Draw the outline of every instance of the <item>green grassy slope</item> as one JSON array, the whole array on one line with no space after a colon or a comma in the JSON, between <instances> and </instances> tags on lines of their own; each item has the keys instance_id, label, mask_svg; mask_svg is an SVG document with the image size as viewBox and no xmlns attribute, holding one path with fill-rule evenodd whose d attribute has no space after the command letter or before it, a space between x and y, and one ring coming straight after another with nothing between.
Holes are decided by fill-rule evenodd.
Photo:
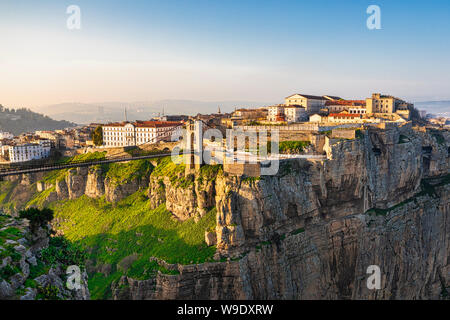
<instances>
[{"instance_id":1,"label":"green grassy slope","mask_svg":"<svg viewBox=\"0 0 450 320\"><path fill-rule=\"evenodd\" d=\"M65 200L53 202L47 205L55 211L55 228L64 234L67 239L86 248L89 253L89 285L93 299L110 298L110 284L125 275L138 279L147 279L159 272L170 274L178 273L175 271L170 271L159 265L152 257L164 260L169 263L191 264L214 260L215 247L207 247L204 238L205 231L214 228L216 224L216 211L213 207L206 215L196 222L192 219L182 222L176 220L166 208L164 204L152 211L149 206L148 189L143 189L116 203L108 203L104 197L94 199L84 196L74 200ZM176 166L168 158L159 159L156 169L146 160L110 164L102 167L105 177L115 184L125 183L153 170L152 175L161 178L168 176L178 187L184 182L184 165ZM49 193L55 191L55 186L42 192L36 192L24 206L34 205L42 208ZM8 196L15 183L5 181L0 183L0 201L5 200L0 206L7 206L12 200ZM49 184L63 178L68 170L61 170L47 173L42 180ZM219 170L215 167L203 169L201 176L208 177ZM104 154L79 155L77 160L81 157L93 157L100 160ZM75 159L67 159L64 161L72 161Z\"/></svg>"},{"instance_id":2,"label":"green grassy slope","mask_svg":"<svg viewBox=\"0 0 450 320\"><path fill-rule=\"evenodd\" d=\"M56 218L62 222L59 228L69 240L82 244L91 249L89 258L98 271L105 266L109 271L107 275L97 272L90 274L89 286L93 298L108 298L110 283L125 274L138 279L145 279L154 275L158 270L164 273L171 273L149 259L153 256L171 263L189 264L212 261L212 257L215 252L215 247L207 247L204 241L204 232L215 225L216 213L214 209L196 223L192 219L184 222L176 221L163 205L154 210L149 209L145 191L140 191L115 204L107 203L103 198L93 199L84 196L76 200L67 200L54 203L50 206L55 210Z\"/></svg>"}]
</instances>

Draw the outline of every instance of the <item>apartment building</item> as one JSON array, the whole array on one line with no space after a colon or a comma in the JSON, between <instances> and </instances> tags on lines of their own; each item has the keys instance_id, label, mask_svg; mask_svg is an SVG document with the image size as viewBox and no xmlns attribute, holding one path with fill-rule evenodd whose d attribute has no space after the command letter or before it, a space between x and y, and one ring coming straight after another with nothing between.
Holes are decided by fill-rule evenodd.
<instances>
[{"instance_id":1,"label":"apartment building","mask_svg":"<svg viewBox=\"0 0 450 320\"><path fill-rule=\"evenodd\" d=\"M293 106L287 106L284 108L284 112L285 118L287 122L299 122L306 119L307 118L306 113L306 109L303 107L297 106L291 105Z\"/></svg>"},{"instance_id":2,"label":"apartment building","mask_svg":"<svg viewBox=\"0 0 450 320\"><path fill-rule=\"evenodd\" d=\"M294 94L285 98L285 105L288 106L294 106L292 105L300 106L304 107L308 113L320 111L319 110L325 105L325 103L330 100L328 99L323 96L319 96L300 94Z\"/></svg>"},{"instance_id":3,"label":"apartment building","mask_svg":"<svg viewBox=\"0 0 450 320\"><path fill-rule=\"evenodd\" d=\"M284 116L285 106L283 105L274 105L276 106L272 106L268 107L268 111L267 120L273 122L278 121L282 115L283 116Z\"/></svg>"},{"instance_id":4,"label":"apartment building","mask_svg":"<svg viewBox=\"0 0 450 320\"><path fill-rule=\"evenodd\" d=\"M19 144L7 145L2 146L1 150L2 154L2 157L8 160L12 163L23 162L41 159L46 158L50 156L51 146L51 142L48 140L41 140L40 142L34 143Z\"/></svg>"},{"instance_id":5,"label":"apartment building","mask_svg":"<svg viewBox=\"0 0 450 320\"><path fill-rule=\"evenodd\" d=\"M117 147L134 146L146 143L156 143L160 141L170 141L173 132L177 129L180 133L182 123L178 122L164 121L137 121L133 122L112 123L102 126L103 136L103 145L107 147Z\"/></svg>"}]
</instances>

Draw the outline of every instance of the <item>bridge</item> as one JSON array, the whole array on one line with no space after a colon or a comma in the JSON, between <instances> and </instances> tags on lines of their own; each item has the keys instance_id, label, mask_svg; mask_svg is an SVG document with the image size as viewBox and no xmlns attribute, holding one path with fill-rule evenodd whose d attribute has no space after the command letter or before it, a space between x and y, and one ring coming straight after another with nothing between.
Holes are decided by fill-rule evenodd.
<instances>
[{"instance_id":1,"label":"bridge","mask_svg":"<svg viewBox=\"0 0 450 320\"><path fill-rule=\"evenodd\" d=\"M0 178L6 176L26 174L39 172L43 172L57 170L72 168L83 167L119 162L124 162L133 160L150 159L165 157L171 155L171 153L163 153L161 154L150 155L142 156L128 157L116 158L101 160L92 160L86 161L74 162L63 164L58 164L58 163L46 165L25 165L14 167L0 169Z\"/></svg>"},{"instance_id":2,"label":"bridge","mask_svg":"<svg viewBox=\"0 0 450 320\"><path fill-rule=\"evenodd\" d=\"M0 180L4 177L9 176L68 169L80 167L86 167L111 163L123 162L147 159L155 159L163 157L171 156L171 151L177 143L164 143L161 147L151 141L133 146L143 148L152 144L152 149L160 151L154 154L131 156L123 156L124 150L107 155L108 157L104 159L100 159L76 161L72 161L65 163L62 162L37 164L26 163L0 168ZM187 126L188 130L185 143L188 150L186 153L180 153L180 155L190 155L186 161L187 172L196 170L202 165L203 161L201 155L203 151L202 128L203 124L211 128L211 126L201 121L196 121L196 123L192 123ZM224 150L222 157L231 161L228 165L235 163L260 163L270 161L275 161L299 158L304 158L314 160L323 160L327 157L323 155L288 155L280 154L262 157L245 151L232 150ZM173 127L172 131L178 130L181 126ZM107 150L99 148L98 151Z\"/></svg>"},{"instance_id":3,"label":"bridge","mask_svg":"<svg viewBox=\"0 0 450 320\"><path fill-rule=\"evenodd\" d=\"M137 147L142 149L145 151L146 147L150 146L155 150L159 150L161 153L147 155L129 156L124 156L124 150L117 150L114 152L107 154L107 158L95 160L75 161L71 161L68 163L55 162L57 163L24 163L16 164L6 167L0 167L0 181L3 177L8 176L26 174L49 171L92 166L111 163L123 162L147 159L154 159L169 156L171 156L171 151L179 142L165 142L161 144L156 143L163 137L167 137L167 132L165 132L152 138L150 141L143 143L130 146L128 147ZM183 124L170 129L168 134L171 134L179 129L183 127ZM101 148L97 148L96 151L108 151L108 149ZM210 125L201 120L202 124L211 128ZM192 154L193 150L192 151L187 154Z\"/></svg>"}]
</instances>

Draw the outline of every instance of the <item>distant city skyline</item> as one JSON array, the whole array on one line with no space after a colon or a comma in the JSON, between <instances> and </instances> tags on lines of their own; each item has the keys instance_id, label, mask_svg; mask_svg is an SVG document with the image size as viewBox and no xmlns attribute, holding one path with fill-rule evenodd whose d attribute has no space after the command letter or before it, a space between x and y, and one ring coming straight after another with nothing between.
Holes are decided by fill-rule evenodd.
<instances>
[{"instance_id":1,"label":"distant city skyline","mask_svg":"<svg viewBox=\"0 0 450 320\"><path fill-rule=\"evenodd\" d=\"M375 1L357 0L345 3L334 1L194 1L89 1L85 0L59 1L0 0L0 71L0 103L7 107L35 107L68 102L99 103L106 101L121 101L125 102L176 99L210 101L283 101L284 97L294 93L318 95L338 95L348 99L369 97L373 92L391 94L412 101L450 100L450 45L448 39L450 32L450 2L445 0L426 1ZM381 9L381 30L370 30L366 28L367 6L377 4ZM81 30L68 30L66 26L68 15L65 10L71 5L78 5L81 10Z\"/></svg>"}]
</instances>

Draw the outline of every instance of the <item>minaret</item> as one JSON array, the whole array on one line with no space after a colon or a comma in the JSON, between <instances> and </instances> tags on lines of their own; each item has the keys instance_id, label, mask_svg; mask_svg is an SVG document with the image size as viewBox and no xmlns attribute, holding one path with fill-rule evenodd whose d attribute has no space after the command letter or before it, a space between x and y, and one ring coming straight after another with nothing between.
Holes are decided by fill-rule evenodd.
<instances>
[{"instance_id":1,"label":"minaret","mask_svg":"<svg viewBox=\"0 0 450 320\"><path fill-rule=\"evenodd\" d=\"M125 118L125 122L127 122L128 121L127 116L127 108L125 105L124 112Z\"/></svg>"}]
</instances>

